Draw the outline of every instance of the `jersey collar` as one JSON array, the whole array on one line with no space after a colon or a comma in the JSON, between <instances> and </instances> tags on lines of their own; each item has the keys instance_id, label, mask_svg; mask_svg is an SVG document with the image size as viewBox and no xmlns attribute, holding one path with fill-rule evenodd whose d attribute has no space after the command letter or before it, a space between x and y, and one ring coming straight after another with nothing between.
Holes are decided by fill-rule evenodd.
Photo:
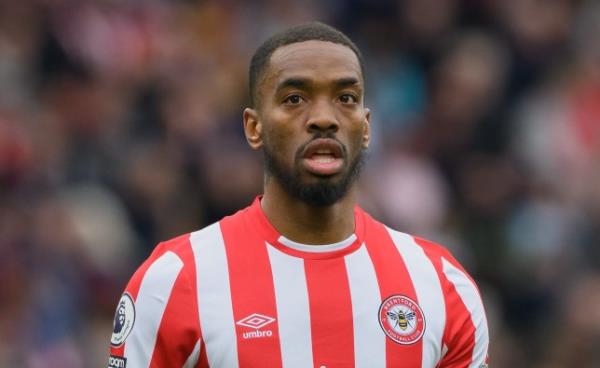
<instances>
[{"instance_id":1,"label":"jersey collar","mask_svg":"<svg viewBox=\"0 0 600 368\"><path fill-rule=\"evenodd\" d=\"M248 210L249 220L253 222L256 229L260 231L262 235L269 244L281 251L292 256L308 259L328 259L342 257L357 250L363 244L364 226L364 211L356 205L354 210L355 224L355 231L350 237L337 243L322 245L309 245L296 242L286 238L277 231L269 221L264 212L260 204L261 196L257 196Z\"/></svg>"}]
</instances>

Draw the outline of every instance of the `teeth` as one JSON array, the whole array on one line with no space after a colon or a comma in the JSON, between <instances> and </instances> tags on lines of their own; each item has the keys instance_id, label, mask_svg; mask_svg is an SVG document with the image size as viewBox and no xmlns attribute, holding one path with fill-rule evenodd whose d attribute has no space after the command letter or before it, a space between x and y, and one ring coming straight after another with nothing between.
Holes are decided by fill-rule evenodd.
<instances>
[{"instance_id":1,"label":"teeth","mask_svg":"<svg viewBox=\"0 0 600 368\"><path fill-rule=\"evenodd\" d=\"M329 163L334 161L334 158L330 156L318 156L320 157L316 157L316 161L320 163Z\"/></svg>"}]
</instances>

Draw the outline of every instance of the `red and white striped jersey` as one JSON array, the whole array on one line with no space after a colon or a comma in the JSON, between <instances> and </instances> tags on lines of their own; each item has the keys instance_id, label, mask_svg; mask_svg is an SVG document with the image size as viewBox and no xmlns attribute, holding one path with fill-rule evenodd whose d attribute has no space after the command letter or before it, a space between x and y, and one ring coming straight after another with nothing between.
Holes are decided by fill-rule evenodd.
<instances>
[{"instance_id":1,"label":"red and white striped jersey","mask_svg":"<svg viewBox=\"0 0 600 368\"><path fill-rule=\"evenodd\" d=\"M161 243L132 277L118 305L111 342L109 368L181 367L284 367L317 368L358 367L371 368L384 367L431 368L486 367L488 340L487 322L479 292L473 281L446 249L430 242L389 229L357 207L355 211L355 232L347 241L323 246L311 246L295 243L281 236L268 221L257 198L251 206L204 229Z\"/></svg>"}]
</instances>

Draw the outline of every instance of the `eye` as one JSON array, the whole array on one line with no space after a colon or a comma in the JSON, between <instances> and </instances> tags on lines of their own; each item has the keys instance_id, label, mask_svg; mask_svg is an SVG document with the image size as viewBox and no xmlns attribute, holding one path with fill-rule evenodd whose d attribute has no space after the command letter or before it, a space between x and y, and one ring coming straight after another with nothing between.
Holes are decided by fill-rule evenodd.
<instances>
[{"instance_id":1,"label":"eye","mask_svg":"<svg viewBox=\"0 0 600 368\"><path fill-rule=\"evenodd\" d=\"M354 104L358 103L358 99L355 95L351 94L344 94L339 97L340 102L341 102L344 104Z\"/></svg>"},{"instance_id":2,"label":"eye","mask_svg":"<svg viewBox=\"0 0 600 368\"><path fill-rule=\"evenodd\" d=\"M292 95L287 96L283 101L284 104L295 105L300 104L298 103L302 102L302 98L300 95L296 94L292 94Z\"/></svg>"}]
</instances>

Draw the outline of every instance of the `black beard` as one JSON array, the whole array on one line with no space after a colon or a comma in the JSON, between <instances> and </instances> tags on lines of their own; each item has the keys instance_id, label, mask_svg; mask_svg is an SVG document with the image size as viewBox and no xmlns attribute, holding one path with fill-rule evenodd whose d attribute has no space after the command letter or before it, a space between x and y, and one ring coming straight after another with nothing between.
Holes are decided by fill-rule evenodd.
<instances>
[{"instance_id":1,"label":"black beard","mask_svg":"<svg viewBox=\"0 0 600 368\"><path fill-rule=\"evenodd\" d=\"M284 165L279 162L275 155L271 152L269 147L265 144L263 148L264 163L267 174L275 178L289 195L309 205L317 207L329 206L344 198L350 187L359 177L365 160L365 156L362 148L358 153L356 157L350 163L349 169L341 179L336 182L324 177L314 184L303 184L300 178L299 169L301 158L302 147L297 151L294 161L294 168L291 170L286 169ZM346 147L342 145L343 149L344 157L347 157Z\"/></svg>"}]
</instances>

